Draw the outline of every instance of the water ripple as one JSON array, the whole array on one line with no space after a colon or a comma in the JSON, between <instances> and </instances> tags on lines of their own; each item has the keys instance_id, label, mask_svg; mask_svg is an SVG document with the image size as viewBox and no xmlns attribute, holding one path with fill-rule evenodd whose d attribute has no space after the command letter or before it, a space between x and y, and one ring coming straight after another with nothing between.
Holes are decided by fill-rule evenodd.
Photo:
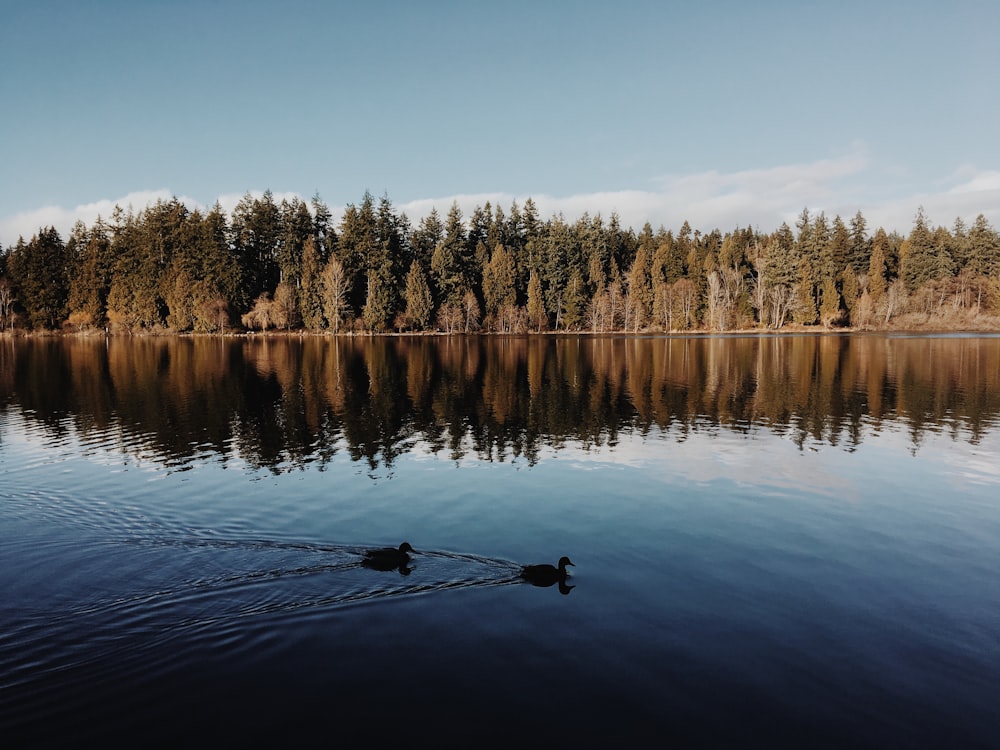
<instances>
[{"instance_id":1,"label":"water ripple","mask_svg":"<svg viewBox=\"0 0 1000 750\"><path fill-rule=\"evenodd\" d=\"M239 650L270 632L276 623L261 618L297 616L301 612L393 601L402 598L472 588L518 584L519 565L509 560L443 551L419 552L408 576L364 568L360 560L366 547L250 538L220 538L209 535L163 536L148 532L124 537L109 549L112 554L123 554L133 567L146 573L135 580L136 589L108 595L97 593L64 607L20 606L9 613L7 626L0 635L0 692L17 694L16 715L0 716L0 723L29 721L71 693L75 711L85 709L90 696L126 677L132 682L163 676L185 664L183 655L205 647L213 652ZM91 554L108 555L107 545ZM54 692L53 681L62 687Z\"/></svg>"}]
</instances>

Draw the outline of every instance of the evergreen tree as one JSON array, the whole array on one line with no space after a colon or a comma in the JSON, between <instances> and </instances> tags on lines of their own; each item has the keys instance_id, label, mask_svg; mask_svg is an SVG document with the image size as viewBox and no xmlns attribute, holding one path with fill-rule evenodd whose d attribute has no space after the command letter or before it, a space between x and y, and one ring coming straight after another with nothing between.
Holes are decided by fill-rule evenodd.
<instances>
[{"instance_id":1,"label":"evergreen tree","mask_svg":"<svg viewBox=\"0 0 1000 750\"><path fill-rule=\"evenodd\" d=\"M846 311L848 323L852 325L856 324L857 318L857 310L861 291L858 275L854 270L852 266L848 266L842 273L841 286L841 294Z\"/></svg>"},{"instance_id":2,"label":"evergreen tree","mask_svg":"<svg viewBox=\"0 0 1000 750\"><path fill-rule=\"evenodd\" d=\"M393 294L393 281L383 269L375 269L367 275L368 286L366 299L363 309L363 316L365 325L369 330L378 331L386 330L392 320L394 309L392 302Z\"/></svg>"},{"instance_id":3,"label":"evergreen tree","mask_svg":"<svg viewBox=\"0 0 1000 750\"><path fill-rule=\"evenodd\" d=\"M323 288L321 278L324 264L315 236L311 236L305 241L302 252L301 275L301 282L298 305L303 323L309 330L318 330L322 328L324 320L323 313Z\"/></svg>"},{"instance_id":4,"label":"evergreen tree","mask_svg":"<svg viewBox=\"0 0 1000 750\"><path fill-rule=\"evenodd\" d=\"M804 258L809 258L810 254L810 249L813 245L812 232L812 219L807 208L803 208L796 222L797 233L796 237L798 256Z\"/></svg>"},{"instance_id":5,"label":"evergreen tree","mask_svg":"<svg viewBox=\"0 0 1000 750\"><path fill-rule=\"evenodd\" d=\"M497 245L484 272L482 288L486 312L489 317L494 318L504 305L512 306L516 303L515 276L516 276L513 258L503 245Z\"/></svg>"},{"instance_id":6,"label":"evergreen tree","mask_svg":"<svg viewBox=\"0 0 1000 750\"><path fill-rule=\"evenodd\" d=\"M163 293L168 289L178 289L174 277L173 249L182 244L179 229L187 209L176 200L168 204L161 201L136 216L131 213L123 213L118 207L113 214L112 254L114 263L108 297L108 317L113 326L131 331L136 328L153 329L164 325L169 311Z\"/></svg>"},{"instance_id":7,"label":"evergreen tree","mask_svg":"<svg viewBox=\"0 0 1000 750\"><path fill-rule=\"evenodd\" d=\"M582 273L578 270L574 270L569 278L562 301L563 307L561 313L562 324L565 329L571 331L579 329L583 323L587 300Z\"/></svg>"},{"instance_id":8,"label":"evergreen tree","mask_svg":"<svg viewBox=\"0 0 1000 750\"><path fill-rule=\"evenodd\" d=\"M823 278L820 289L821 293L821 301L820 314L823 325L826 328L839 324L842 315L841 302L841 298L834 279L828 276Z\"/></svg>"},{"instance_id":9,"label":"evergreen tree","mask_svg":"<svg viewBox=\"0 0 1000 750\"><path fill-rule=\"evenodd\" d=\"M786 222L771 237L760 261L756 283L760 322L772 328L778 328L782 325L795 300L798 277L797 272L799 261L795 239L791 229Z\"/></svg>"},{"instance_id":10,"label":"evergreen tree","mask_svg":"<svg viewBox=\"0 0 1000 750\"><path fill-rule=\"evenodd\" d=\"M340 225L336 253L348 287L346 298L347 309L353 314L366 304L369 291L367 277L369 270L377 265L372 262L378 248L374 199L369 192L365 192L360 207L350 203L345 209Z\"/></svg>"},{"instance_id":11,"label":"evergreen tree","mask_svg":"<svg viewBox=\"0 0 1000 750\"><path fill-rule=\"evenodd\" d=\"M426 329L430 323L433 310L433 302L430 289L425 275L418 260L414 259L411 264L406 280L405 295L406 310L405 315L409 325L418 330Z\"/></svg>"},{"instance_id":12,"label":"evergreen tree","mask_svg":"<svg viewBox=\"0 0 1000 750\"><path fill-rule=\"evenodd\" d=\"M223 330L230 322L231 311L240 298L241 272L237 257L229 243L229 229L226 215L218 201L201 222L198 233L198 278L200 290L196 295L199 301L196 311L196 330Z\"/></svg>"},{"instance_id":13,"label":"evergreen tree","mask_svg":"<svg viewBox=\"0 0 1000 750\"><path fill-rule=\"evenodd\" d=\"M976 219L972 228L969 233L969 265L976 274L987 274L995 277L1000 276L1000 241L997 234L989 224L983 214L979 214Z\"/></svg>"},{"instance_id":14,"label":"evergreen tree","mask_svg":"<svg viewBox=\"0 0 1000 750\"><path fill-rule=\"evenodd\" d=\"M503 245L508 241L507 234L507 222L501 207L498 203L495 207L489 227L486 240L484 244L489 248L494 248L499 245Z\"/></svg>"},{"instance_id":15,"label":"evergreen tree","mask_svg":"<svg viewBox=\"0 0 1000 750\"><path fill-rule=\"evenodd\" d=\"M908 291L913 291L926 282L949 274L951 270L951 260L943 237L936 237L929 226L922 206L916 215L913 228L908 238L905 257L901 257L900 276L904 282Z\"/></svg>"},{"instance_id":16,"label":"evergreen tree","mask_svg":"<svg viewBox=\"0 0 1000 750\"><path fill-rule=\"evenodd\" d=\"M629 271L628 279L629 291L639 305L644 318L648 318L652 311L653 293L652 276L651 272L656 245L651 226L647 221L640 233L633 262Z\"/></svg>"},{"instance_id":17,"label":"evergreen tree","mask_svg":"<svg viewBox=\"0 0 1000 750\"><path fill-rule=\"evenodd\" d=\"M526 231L523 217L516 201L513 201L506 223L504 235L506 239L504 244L511 256L515 271L514 289L517 302L525 298L527 281L526 267L523 263Z\"/></svg>"},{"instance_id":18,"label":"evergreen tree","mask_svg":"<svg viewBox=\"0 0 1000 750\"><path fill-rule=\"evenodd\" d=\"M816 322L817 316L817 307L814 294L815 281L813 266L807 258L800 258L798 262L798 270L796 282L793 292L792 313L794 322L805 325L810 325Z\"/></svg>"},{"instance_id":19,"label":"evergreen tree","mask_svg":"<svg viewBox=\"0 0 1000 750\"><path fill-rule=\"evenodd\" d=\"M232 242L240 270L241 286L238 297L238 306L244 307L252 300L257 300L263 291L272 292L280 280L279 266L277 260L278 248L282 238L282 225L279 207L275 204L272 192L267 189L261 198L255 199L247 192L234 209L231 221Z\"/></svg>"},{"instance_id":20,"label":"evergreen tree","mask_svg":"<svg viewBox=\"0 0 1000 750\"><path fill-rule=\"evenodd\" d=\"M302 255L306 241L314 237L315 232L314 221L305 202L293 197L292 201L282 200L279 210L281 233L276 251L276 260L280 282L288 283L295 291L301 287L302 265Z\"/></svg>"},{"instance_id":21,"label":"evergreen tree","mask_svg":"<svg viewBox=\"0 0 1000 750\"><path fill-rule=\"evenodd\" d=\"M579 247L583 274L587 292L591 296L600 294L606 286L610 259L610 251L602 218L598 215L592 218L586 212L577 223L574 232L576 243Z\"/></svg>"},{"instance_id":22,"label":"evergreen tree","mask_svg":"<svg viewBox=\"0 0 1000 750\"><path fill-rule=\"evenodd\" d=\"M851 236L841 217L837 215L834 220L832 229L829 234L828 240L824 246L822 256L822 275L824 279L828 278L836 280L842 278L844 269L851 265Z\"/></svg>"},{"instance_id":23,"label":"evergreen tree","mask_svg":"<svg viewBox=\"0 0 1000 750\"><path fill-rule=\"evenodd\" d=\"M67 253L72 256L68 295L68 310L71 318L75 316L82 325L104 326L112 263L111 246L108 227L98 215L93 228L87 229L81 222L75 227L71 240L75 246L71 251L67 242Z\"/></svg>"},{"instance_id":24,"label":"evergreen tree","mask_svg":"<svg viewBox=\"0 0 1000 750\"><path fill-rule=\"evenodd\" d=\"M387 196L383 196L379 201L375 225L375 242L368 260L367 271L369 276L377 276L381 296L380 305L385 311L385 319L387 324L401 308L400 299L405 281L405 275L413 258L409 243L405 237L403 220L396 215ZM365 314L366 322L371 315Z\"/></svg>"},{"instance_id":25,"label":"evergreen tree","mask_svg":"<svg viewBox=\"0 0 1000 750\"><path fill-rule=\"evenodd\" d=\"M849 263L855 273L866 273L869 267L871 248L871 243L866 234L867 223L860 210L859 210L850 222L850 242Z\"/></svg>"},{"instance_id":26,"label":"evergreen tree","mask_svg":"<svg viewBox=\"0 0 1000 750\"><path fill-rule=\"evenodd\" d=\"M967 228L961 217L957 217L954 222L953 229L946 244L948 252L956 270L964 270L970 263L970 256L971 244Z\"/></svg>"},{"instance_id":27,"label":"evergreen tree","mask_svg":"<svg viewBox=\"0 0 1000 750\"><path fill-rule=\"evenodd\" d=\"M543 242L543 262L541 284L544 291L546 310L548 314L556 319L556 328L561 326L562 300L568 280L574 270L579 270L572 234L562 215L556 215L548 222Z\"/></svg>"},{"instance_id":28,"label":"evergreen tree","mask_svg":"<svg viewBox=\"0 0 1000 750\"><path fill-rule=\"evenodd\" d=\"M878 229L873 240L868 272L868 290L873 303L878 306L888 286L886 260L889 250L889 239L883 228Z\"/></svg>"},{"instance_id":29,"label":"evergreen tree","mask_svg":"<svg viewBox=\"0 0 1000 750\"><path fill-rule=\"evenodd\" d=\"M651 275L652 281L657 284L664 282L672 284L684 275L683 257L677 252L678 248L674 241L673 234L661 227L657 233L656 242L656 249L654 254Z\"/></svg>"},{"instance_id":30,"label":"evergreen tree","mask_svg":"<svg viewBox=\"0 0 1000 750\"><path fill-rule=\"evenodd\" d=\"M431 273L441 302L460 306L464 293L467 288L467 278L468 264L466 260L466 236L461 213L457 203L453 203L445 223L445 233L443 239L434 250L431 263Z\"/></svg>"},{"instance_id":31,"label":"evergreen tree","mask_svg":"<svg viewBox=\"0 0 1000 750\"><path fill-rule=\"evenodd\" d=\"M56 229L51 226L40 230L27 244L19 241L8 261L8 268L14 288L14 294L21 302L31 328L57 330L65 318L68 295L66 248Z\"/></svg>"},{"instance_id":32,"label":"evergreen tree","mask_svg":"<svg viewBox=\"0 0 1000 750\"><path fill-rule=\"evenodd\" d=\"M329 208L321 199L317 191L311 199L313 222L313 237L318 260L323 265L336 247L336 234L332 225L332 214Z\"/></svg>"},{"instance_id":33,"label":"evergreen tree","mask_svg":"<svg viewBox=\"0 0 1000 750\"><path fill-rule=\"evenodd\" d=\"M436 210L432 208L429 214L421 220L411 236L411 242L415 258L420 262L423 268L429 268L435 250L444 238L444 227Z\"/></svg>"},{"instance_id":34,"label":"evergreen tree","mask_svg":"<svg viewBox=\"0 0 1000 750\"><path fill-rule=\"evenodd\" d=\"M532 272L528 282L527 305L527 312L529 325L539 332L547 326L547 316L545 310L545 305L541 285L541 281L537 272Z\"/></svg>"}]
</instances>

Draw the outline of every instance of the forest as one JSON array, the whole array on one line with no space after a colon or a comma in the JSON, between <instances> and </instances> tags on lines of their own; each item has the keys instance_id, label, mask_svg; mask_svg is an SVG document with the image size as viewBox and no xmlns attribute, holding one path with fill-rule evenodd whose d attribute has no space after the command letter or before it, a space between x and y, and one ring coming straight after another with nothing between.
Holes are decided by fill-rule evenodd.
<instances>
[{"instance_id":1,"label":"forest","mask_svg":"<svg viewBox=\"0 0 1000 750\"><path fill-rule=\"evenodd\" d=\"M136 211L116 207L110 217L75 224L65 241L52 226L0 250L0 329L6 332L44 331L134 333L227 333L244 331L509 333L775 330L794 327L877 329L920 326L997 328L1000 324L1000 237L981 213L970 227L960 217L949 227L935 226L920 208L907 235L870 227L860 211L848 221L803 209L793 227L783 224L771 234L748 228L693 230L686 220L679 230L622 227L617 216L584 215L571 223L560 214L543 219L531 198L506 209L486 203L466 217L455 203L444 218L434 209L415 225L388 200L365 193L360 203L347 205L339 222L317 194L308 202L296 198L277 202L269 190L259 197L245 194L229 215L218 203L209 211L192 210L175 197Z\"/></svg>"}]
</instances>

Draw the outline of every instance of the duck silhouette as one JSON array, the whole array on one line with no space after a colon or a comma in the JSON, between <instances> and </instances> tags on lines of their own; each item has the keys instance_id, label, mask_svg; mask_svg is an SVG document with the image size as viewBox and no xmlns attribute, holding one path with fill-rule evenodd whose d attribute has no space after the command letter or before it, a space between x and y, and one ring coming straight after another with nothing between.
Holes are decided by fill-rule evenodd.
<instances>
[{"instance_id":1,"label":"duck silhouette","mask_svg":"<svg viewBox=\"0 0 1000 750\"><path fill-rule=\"evenodd\" d=\"M397 549L391 547L365 550L363 554L362 565L369 568L381 571L397 570L404 575L408 575L412 569L406 566L411 560L409 553L415 551L409 543L404 541Z\"/></svg>"},{"instance_id":2,"label":"duck silhouette","mask_svg":"<svg viewBox=\"0 0 1000 750\"><path fill-rule=\"evenodd\" d=\"M519 574L520 578L535 586L546 587L558 584L561 593L568 594L573 587L566 585L566 581L569 576L566 566L575 566L567 556L562 556L556 567L549 564L538 564L524 566Z\"/></svg>"}]
</instances>

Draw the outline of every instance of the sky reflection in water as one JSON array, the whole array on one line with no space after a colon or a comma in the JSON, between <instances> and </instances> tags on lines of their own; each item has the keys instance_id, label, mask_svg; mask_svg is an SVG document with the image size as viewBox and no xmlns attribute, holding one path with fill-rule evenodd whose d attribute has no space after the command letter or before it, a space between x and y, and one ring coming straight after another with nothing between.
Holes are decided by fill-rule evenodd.
<instances>
[{"instance_id":1,"label":"sky reflection in water","mask_svg":"<svg viewBox=\"0 0 1000 750\"><path fill-rule=\"evenodd\" d=\"M422 738L444 743L514 739L657 738L713 745L798 743L863 746L951 743L986 747L996 738L993 714L1000 673L996 624L1000 619L999 569L1000 339L857 337L743 339L321 340L0 341L0 596L6 605L0 642L0 724L15 736L61 726L54 738L116 740L160 726L167 740L239 745L248 741L304 739L332 724L360 727L377 738L403 722ZM564 553L574 560L570 593L517 584L520 564L556 561ZM417 549L409 575L361 568L361 550L406 538Z\"/></svg>"}]
</instances>

